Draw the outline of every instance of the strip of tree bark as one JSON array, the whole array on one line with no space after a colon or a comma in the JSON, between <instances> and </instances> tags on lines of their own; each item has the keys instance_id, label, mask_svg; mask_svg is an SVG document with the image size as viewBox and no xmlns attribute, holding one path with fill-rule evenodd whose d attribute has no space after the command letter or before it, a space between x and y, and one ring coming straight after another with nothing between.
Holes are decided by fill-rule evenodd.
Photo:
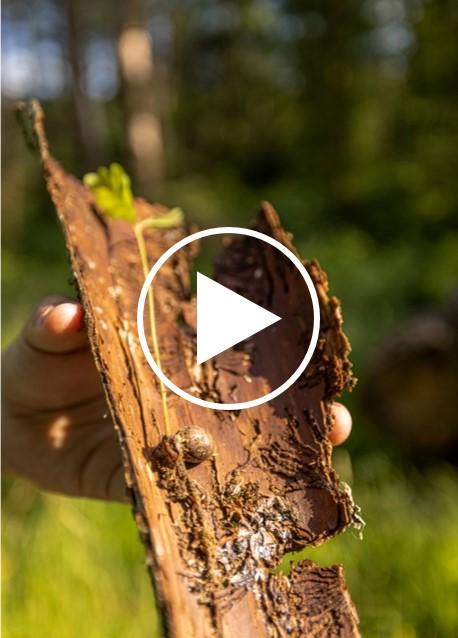
<instances>
[{"instance_id":1,"label":"strip of tree bark","mask_svg":"<svg viewBox=\"0 0 458 638\"><path fill-rule=\"evenodd\" d=\"M289 578L272 570L286 552L322 543L351 525L359 525L358 510L346 485L341 482L331 466L331 446L327 437L332 426L331 401L354 384L338 299L328 296L328 280L316 261L304 262L317 289L321 310L320 340L312 360L299 382L271 403L235 413L200 408L168 392L168 402L173 433L193 424L207 431L214 441L215 455L198 465L188 465L181 454L164 455L164 427L158 381L143 356L136 329L136 308L143 277L132 228L128 223L105 218L97 210L90 192L77 179L65 172L49 152L40 105L36 101L19 107L29 132L40 153L47 186L63 228L78 291L84 307L91 345L123 452L126 481L168 637L178 638L243 637L256 638L319 636L357 637L357 616L345 587L342 566L323 568L304 560L293 568ZM301 292L296 268L279 260L278 252L263 242L241 238L228 241L216 264L215 278L225 284L237 281L237 290L273 311L304 318L302 329L297 321L281 334L281 347L274 348L264 333L200 367L194 364L196 339L190 283L191 250L179 252L163 266L155 281L154 292L159 343L164 369L180 387L211 400L245 401L274 387L285 372L290 353L301 353L311 317L311 303ZM151 265L170 246L187 234L185 228L146 232L148 255ZM262 203L256 228L294 249L272 206ZM164 212L163 207L136 200L139 219Z\"/></svg>"}]
</instances>

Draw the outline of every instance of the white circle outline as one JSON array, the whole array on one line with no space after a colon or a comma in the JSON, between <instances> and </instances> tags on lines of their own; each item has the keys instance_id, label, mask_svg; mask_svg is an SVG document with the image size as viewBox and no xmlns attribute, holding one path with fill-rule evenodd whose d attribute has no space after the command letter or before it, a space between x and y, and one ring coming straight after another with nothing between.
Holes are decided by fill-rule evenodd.
<instances>
[{"instance_id":1,"label":"white circle outline","mask_svg":"<svg viewBox=\"0 0 458 638\"><path fill-rule=\"evenodd\" d=\"M137 327L141 347L148 363L154 372L169 389L180 397L201 407L217 410L238 410L256 407L276 398L290 387L300 376L305 370L313 355L318 341L320 325L320 310L318 297L312 279L302 263L295 254L278 241L267 235L254 230L237 227L218 227L194 233L180 240L164 252L152 267L142 287L137 308ZM236 403L217 403L201 399L186 392L173 383L162 371L156 363L150 351L146 338L144 327L144 310L148 291L157 273L167 260L180 249L192 242L209 236L230 234L243 235L264 241L280 251L296 266L305 282L311 297L313 312L313 325L312 334L309 346L303 359L294 373L276 389L261 397L248 401Z\"/></svg>"}]
</instances>

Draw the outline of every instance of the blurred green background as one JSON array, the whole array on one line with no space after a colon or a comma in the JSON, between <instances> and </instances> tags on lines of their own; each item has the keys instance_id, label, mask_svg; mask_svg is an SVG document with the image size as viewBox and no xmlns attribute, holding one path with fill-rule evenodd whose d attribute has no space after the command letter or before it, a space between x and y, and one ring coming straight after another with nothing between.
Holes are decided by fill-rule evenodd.
<instances>
[{"instance_id":1,"label":"blurred green background","mask_svg":"<svg viewBox=\"0 0 458 638\"><path fill-rule=\"evenodd\" d=\"M185 209L188 219L202 226L249 225L261 198L273 202L304 257L317 257L329 275L332 292L341 298L359 384L352 396L344 397L354 414L354 433L344 449L334 451L335 465L350 484L367 524L362 542L352 530L305 555L323 564L342 562L360 615L362 635L386 638L451 637L458 635L458 539L456 400L437 380L443 374L456 380L456 365L445 352L444 342L456 348L455 302L458 268L458 106L457 4L447 0L316 0L212 1L4 0L2 8L3 246L3 341L8 344L43 293L71 293L63 240L41 178L37 159L27 150L12 114L13 101L31 94L41 99L47 115L47 128L54 154L78 176L116 159L130 171L137 194ZM135 527L128 507L46 495L20 479L6 477L3 482L3 629L5 638L158 636L153 597ZM391 379L390 361L399 361L400 389L386 391L385 371ZM448 408L441 416L423 423L422 414L435 414L438 405ZM419 360L427 374L414 383ZM442 425L446 438L434 438ZM431 439L424 444L425 427Z\"/></svg>"}]
</instances>

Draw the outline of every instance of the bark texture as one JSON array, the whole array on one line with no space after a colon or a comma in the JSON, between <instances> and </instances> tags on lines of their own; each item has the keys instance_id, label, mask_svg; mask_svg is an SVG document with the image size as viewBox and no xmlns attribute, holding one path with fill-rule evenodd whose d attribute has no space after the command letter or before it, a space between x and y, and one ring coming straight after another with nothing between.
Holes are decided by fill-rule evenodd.
<instances>
[{"instance_id":1,"label":"bark texture","mask_svg":"<svg viewBox=\"0 0 458 638\"><path fill-rule=\"evenodd\" d=\"M331 467L331 446L326 436L331 427L331 400L354 384L348 359L349 345L343 332L339 301L328 296L327 278L316 261L304 262L315 284L321 307L321 330L317 349L304 375L291 389L271 403L237 413L202 409L171 394L167 395L173 430L196 424L212 436L216 453L207 461L190 467L180 455L164 454L164 428L158 382L147 363L139 345L136 324L137 299L144 279L131 225L101 217L88 190L50 155L43 128L43 115L37 103L22 107L39 148L47 185L62 225L78 290L85 309L90 341L123 451L126 481L168 635L177 638L260 638L318 636L357 637L357 616L346 590L341 567L320 568L305 560L294 568L289 578L271 571L285 553L307 545L317 545L360 520L349 490L339 479ZM264 332L201 366L194 365L196 339L190 283L191 250L178 252L159 272L154 286L157 326L163 369L177 384L203 398L243 402L273 388L287 375L290 352L302 352L311 316L311 303L301 292L298 274L293 266L281 260L277 250L249 238L228 240L216 264L215 278L284 317L302 317L304 322L289 320L279 333ZM185 228L148 232L147 245L150 264L187 232ZM256 227L294 250L271 205L262 203ZM162 213L165 209L136 200L139 218Z\"/></svg>"}]
</instances>

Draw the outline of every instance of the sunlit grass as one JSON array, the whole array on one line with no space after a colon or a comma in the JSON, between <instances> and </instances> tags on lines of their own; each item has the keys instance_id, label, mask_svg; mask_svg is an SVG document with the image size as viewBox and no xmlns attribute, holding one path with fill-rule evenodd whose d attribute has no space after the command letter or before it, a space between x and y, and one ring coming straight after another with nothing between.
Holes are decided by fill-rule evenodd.
<instances>
[{"instance_id":1,"label":"sunlit grass","mask_svg":"<svg viewBox=\"0 0 458 638\"><path fill-rule=\"evenodd\" d=\"M159 635L152 591L144 563L143 551L129 508L125 506L41 494L20 479L6 486L4 502L3 557L3 634L6 638L52 637L67 638L155 637ZM324 565L344 563L348 585L359 612L363 636L390 638L451 638L457 635L458 617L456 602L458 598L458 506L456 498L458 479L455 469L445 466L426 473L407 476L394 468L385 455L370 455L359 461L353 469L356 477L355 497L362 506L366 524L363 540L352 530L318 548L303 551L301 555Z\"/></svg>"},{"instance_id":2,"label":"sunlit grass","mask_svg":"<svg viewBox=\"0 0 458 638\"><path fill-rule=\"evenodd\" d=\"M361 539L359 533L351 530L317 548L301 550L294 559L308 558L321 565L344 564L348 587L360 614L362 636L386 638L455 638L458 628L458 503L456 498L458 479L455 469L445 466L421 474L410 471L408 476L400 472L391 464L386 456L373 454L356 463L354 492L355 500L361 505L366 525ZM292 560L290 555L283 562L284 567Z\"/></svg>"},{"instance_id":3,"label":"sunlit grass","mask_svg":"<svg viewBox=\"0 0 458 638\"><path fill-rule=\"evenodd\" d=\"M5 492L3 521L3 634L4 638L50 637L69 638L85 636L85 638L159 636L158 619L155 609L153 593L145 565L143 551L130 510L126 506L40 494L33 487L21 480L15 480Z\"/></svg>"}]
</instances>

